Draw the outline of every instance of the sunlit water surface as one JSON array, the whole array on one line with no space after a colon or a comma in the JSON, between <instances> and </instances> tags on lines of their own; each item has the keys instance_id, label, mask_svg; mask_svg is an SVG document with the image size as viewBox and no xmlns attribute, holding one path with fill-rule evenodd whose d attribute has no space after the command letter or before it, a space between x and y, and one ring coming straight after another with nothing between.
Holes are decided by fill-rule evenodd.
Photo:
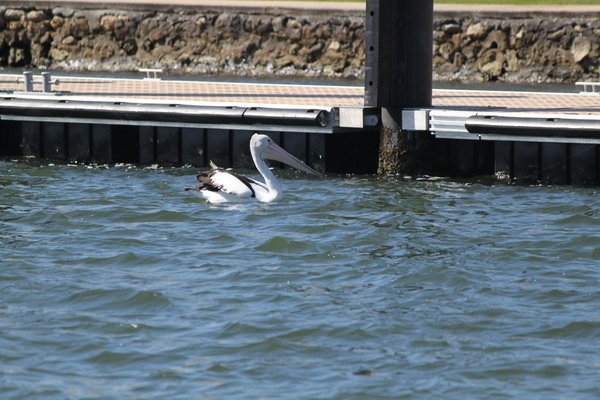
<instances>
[{"instance_id":1,"label":"sunlit water surface","mask_svg":"<svg viewBox=\"0 0 600 400\"><path fill-rule=\"evenodd\" d=\"M596 398L600 395L600 197L594 188L513 186L502 183L469 183L446 180L420 181L337 176L316 180L284 172L286 194L279 203L211 206L183 189L194 184L195 169L153 170L124 166L112 168L0 162L0 398L264 398L364 399L387 398Z\"/></svg>"}]
</instances>

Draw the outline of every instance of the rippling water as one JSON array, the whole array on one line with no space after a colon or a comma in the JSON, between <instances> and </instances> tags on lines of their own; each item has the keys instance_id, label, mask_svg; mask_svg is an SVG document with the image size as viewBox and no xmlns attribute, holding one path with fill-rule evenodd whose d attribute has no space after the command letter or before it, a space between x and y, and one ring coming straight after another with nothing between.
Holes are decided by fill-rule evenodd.
<instances>
[{"instance_id":1,"label":"rippling water","mask_svg":"<svg viewBox=\"0 0 600 400\"><path fill-rule=\"evenodd\" d=\"M181 189L194 183L195 169L150 170L127 167L96 168L0 162L0 398L320 398L324 399L427 398L598 398L600 394L600 200L597 189L455 182L446 180L409 182L367 177L329 177L319 181L285 173L285 198L278 203L211 206Z\"/></svg>"}]
</instances>

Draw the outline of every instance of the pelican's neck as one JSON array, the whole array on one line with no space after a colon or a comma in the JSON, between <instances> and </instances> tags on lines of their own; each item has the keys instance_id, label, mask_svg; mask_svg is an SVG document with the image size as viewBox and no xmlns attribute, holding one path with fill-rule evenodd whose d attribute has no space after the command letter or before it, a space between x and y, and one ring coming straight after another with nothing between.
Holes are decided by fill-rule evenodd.
<instances>
[{"instance_id":1,"label":"pelican's neck","mask_svg":"<svg viewBox=\"0 0 600 400\"><path fill-rule=\"evenodd\" d=\"M257 169L264 179L266 185L269 191L269 193L272 197L272 201L279 197L281 192L281 188L279 182L276 178L273 173L269 168L264 160L252 149L251 154L254 162Z\"/></svg>"}]
</instances>

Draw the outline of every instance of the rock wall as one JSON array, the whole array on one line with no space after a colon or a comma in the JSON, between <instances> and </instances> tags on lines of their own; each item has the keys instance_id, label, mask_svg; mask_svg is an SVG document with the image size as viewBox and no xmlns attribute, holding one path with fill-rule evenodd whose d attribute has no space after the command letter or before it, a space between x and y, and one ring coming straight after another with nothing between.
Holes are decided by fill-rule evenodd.
<instances>
[{"instance_id":1,"label":"rock wall","mask_svg":"<svg viewBox=\"0 0 600 400\"><path fill-rule=\"evenodd\" d=\"M354 78L362 76L364 64L364 19L361 15L343 17L317 15L291 16L248 11L235 13L231 10L175 10L165 11L105 10L75 10L67 8L0 8L0 66L49 68L76 71L126 71L141 68L163 68L174 74L292 75Z\"/></svg>"},{"instance_id":2,"label":"rock wall","mask_svg":"<svg viewBox=\"0 0 600 400\"><path fill-rule=\"evenodd\" d=\"M442 80L529 82L572 82L582 79L591 80L599 78L600 46L600 20L595 16L539 14L515 16L504 18L477 15L473 16L437 15L434 25L434 79Z\"/></svg>"},{"instance_id":3,"label":"rock wall","mask_svg":"<svg viewBox=\"0 0 600 400\"><path fill-rule=\"evenodd\" d=\"M328 15L316 12L294 13L270 10L192 9L141 10L137 9L76 9L36 5L20 6L16 3L12 6L0 6L0 67L35 68L75 71L133 71L139 68L163 68L171 74L232 74L248 76L296 76L330 78L362 78L364 69L364 17L359 13ZM600 20L592 16L540 14L491 16L483 14L466 16L436 14L434 26L434 79L441 80L531 82L571 82L578 79L598 79L598 62L600 54Z\"/></svg>"}]
</instances>

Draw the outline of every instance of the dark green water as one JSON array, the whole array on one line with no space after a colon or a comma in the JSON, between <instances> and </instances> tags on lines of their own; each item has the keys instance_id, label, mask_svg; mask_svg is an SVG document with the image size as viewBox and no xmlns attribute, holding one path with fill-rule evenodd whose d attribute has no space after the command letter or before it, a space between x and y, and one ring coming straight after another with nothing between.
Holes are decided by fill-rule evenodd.
<instances>
[{"instance_id":1,"label":"dark green water","mask_svg":"<svg viewBox=\"0 0 600 400\"><path fill-rule=\"evenodd\" d=\"M0 162L0 398L154 398L259 399L495 398L599 398L600 387L600 197L594 188L493 185L447 181L404 182L366 177L329 177L318 181L286 173L284 198L279 203L211 206L181 189L194 184L195 169L151 170L124 167L96 168Z\"/></svg>"}]
</instances>

